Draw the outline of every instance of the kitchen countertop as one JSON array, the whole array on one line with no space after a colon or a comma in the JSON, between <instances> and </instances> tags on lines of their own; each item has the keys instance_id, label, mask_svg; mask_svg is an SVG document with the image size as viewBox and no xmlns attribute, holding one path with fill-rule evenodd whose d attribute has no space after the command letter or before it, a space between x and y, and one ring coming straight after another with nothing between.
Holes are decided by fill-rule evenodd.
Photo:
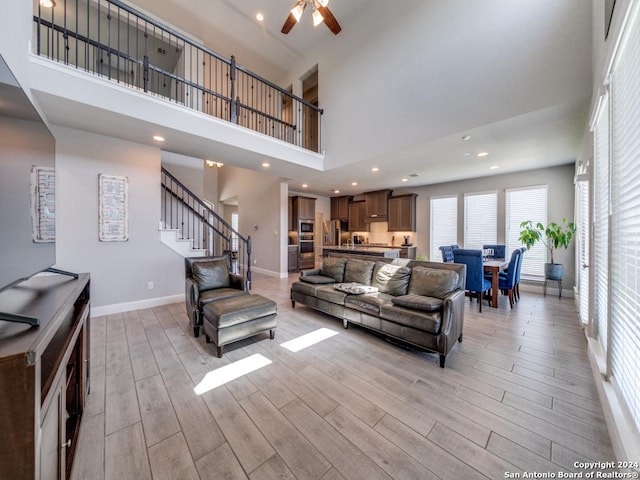
<instances>
[{"instance_id":1,"label":"kitchen countertop","mask_svg":"<svg viewBox=\"0 0 640 480\"><path fill-rule=\"evenodd\" d=\"M368 245L355 245L354 247L340 246L324 246L323 249L326 252L333 252L348 253L361 254L394 258L399 258L400 248L396 247L366 246Z\"/></svg>"}]
</instances>

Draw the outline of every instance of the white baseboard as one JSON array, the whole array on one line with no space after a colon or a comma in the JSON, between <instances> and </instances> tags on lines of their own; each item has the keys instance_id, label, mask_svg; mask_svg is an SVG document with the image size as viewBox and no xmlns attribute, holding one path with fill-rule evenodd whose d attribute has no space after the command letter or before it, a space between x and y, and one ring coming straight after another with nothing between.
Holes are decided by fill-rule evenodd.
<instances>
[{"instance_id":1,"label":"white baseboard","mask_svg":"<svg viewBox=\"0 0 640 480\"><path fill-rule=\"evenodd\" d=\"M123 303L95 307L91 307L91 317L96 317L131 311L136 310L156 307L174 303L185 302L185 295L183 294L174 295L168 296Z\"/></svg>"},{"instance_id":2,"label":"white baseboard","mask_svg":"<svg viewBox=\"0 0 640 480\"><path fill-rule=\"evenodd\" d=\"M254 272L259 273L267 276L281 279L288 278L288 273L286 272L278 272L270 270L259 268L261 267L253 267L251 268L252 272Z\"/></svg>"},{"instance_id":3,"label":"white baseboard","mask_svg":"<svg viewBox=\"0 0 640 480\"><path fill-rule=\"evenodd\" d=\"M525 283L523 280L520 285L520 290L524 292L530 292L534 293L543 294L543 283ZM553 297L557 298L559 294L559 290L557 286L553 286L550 282L547 289L547 296ZM571 288L563 287L562 292L562 297L570 298L574 298L574 292L572 286Z\"/></svg>"}]
</instances>

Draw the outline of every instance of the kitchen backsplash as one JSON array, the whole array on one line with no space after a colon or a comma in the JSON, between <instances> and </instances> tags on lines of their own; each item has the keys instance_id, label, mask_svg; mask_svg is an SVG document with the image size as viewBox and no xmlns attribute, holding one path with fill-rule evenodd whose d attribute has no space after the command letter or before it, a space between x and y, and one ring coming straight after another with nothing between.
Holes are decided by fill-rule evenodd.
<instances>
[{"instance_id":1,"label":"kitchen backsplash","mask_svg":"<svg viewBox=\"0 0 640 480\"><path fill-rule=\"evenodd\" d=\"M415 245L417 244L417 236L416 232L387 232L388 225L387 222L375 222L370 224L370 232L350 232L355 234L362 235L365 239L365 243L368 238L368 243L395 245L396 246L403 244L405 236L409 236L408 243Z\"/></svg>"}]
</instances>

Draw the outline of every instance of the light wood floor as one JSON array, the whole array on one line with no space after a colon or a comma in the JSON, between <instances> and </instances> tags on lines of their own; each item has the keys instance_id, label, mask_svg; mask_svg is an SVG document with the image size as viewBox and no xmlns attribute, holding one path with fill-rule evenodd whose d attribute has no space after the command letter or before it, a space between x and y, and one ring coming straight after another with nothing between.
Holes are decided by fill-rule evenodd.
<instances>
[{"instance_id":1,"label":"light wood floor","mask_svg":"<svg viewBox=\"0 0 640 480\"><path fill-rule=\"evenodd\" d=\"M447 358L446 369L439 368L437 355L404 349L358 327L343 330L341 321L300 305L290 308L289 285L296 276L281 280L255 275L252 290L278 302L278 326L274 341L266 333L227 347L223 359L216 358L214 347L193 336L182 304L91 319L91 392L83 419L72 475L74 479L283 479L505 479L505 473L579 471L574 462L614 460L613 453L588 364L585 339L578 322L572 300L525 293L512 311L505 296L496 310L485 305L479 315L476 301L466 303L464 339ZM199 395L193 391L207 373L258 353L273 363ZM279 344L321 328L332 329L338 334L294 354Z\"/></svg>"}]
</instances>

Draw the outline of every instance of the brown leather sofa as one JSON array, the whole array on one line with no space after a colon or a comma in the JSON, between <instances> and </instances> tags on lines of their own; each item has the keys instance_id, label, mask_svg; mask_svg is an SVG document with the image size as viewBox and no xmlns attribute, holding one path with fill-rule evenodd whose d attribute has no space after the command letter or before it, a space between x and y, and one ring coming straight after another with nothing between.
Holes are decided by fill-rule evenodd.
<instances>
[{"instance_id":1,"label":"brown leather sofa","mask_svg":"<svg viewBox=\"0 0 640 480\"><path fill-rule=\"evenodd\" d=\"M461 264L429 262L403 259L380 259L373 261L369 258L352 255L346 257L326 257L320 269L301 271L300 280L293 283L291 289L292 307L298 302L342 319L345 329L351 323L382 333L387 336L418 348L438 353L440 357L440 366L444 368L446 357L457 341L462 341L464 310L466 266Z\"/></svg>"},{"instance_id":2,"label":"brown leather sofa","mask_svg":"<svg viewBox=\"0 0 640 480\"><path fill-rule=\"evenodd\" d=\"M213 301L241 296L249 294L247 281L243 276L229 272L229 257L224 255L211 257L191 257L185 258L185 297L187 313L191 321L195 338L199 336L203 320L203 306Z\"/></svg>"}]
</instances>

